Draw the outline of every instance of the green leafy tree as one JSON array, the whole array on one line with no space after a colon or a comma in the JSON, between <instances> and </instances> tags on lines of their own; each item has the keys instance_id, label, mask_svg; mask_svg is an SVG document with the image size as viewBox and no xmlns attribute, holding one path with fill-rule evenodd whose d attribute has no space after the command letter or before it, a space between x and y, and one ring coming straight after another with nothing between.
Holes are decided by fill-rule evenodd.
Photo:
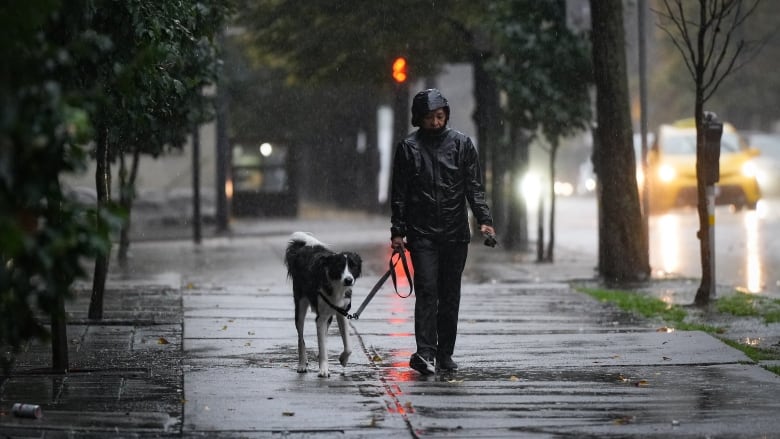
<instances>
[{"instance_id":1,"label":"green leafy tree","mask_svg":"<svg viewBox=\"0 0 780 439\"><path fill-rule=\"evenodd\" d=\"M87 275L82 264L84 258L98 257L108 252L110 227L118 219L107 211L97 215L94 209L85 209L64 195L59 179L60 173L83 171L88 157L84 146L93 134L87 110L95 103L95 96L74 81L83 66L105 55L112 42L87 27L93 5L92 1L70 2L67 7L56 1L31 0L17 4L0 6L0 56L4 61L0 72L0 225L0 343L17 352L28 340L52 337L52 369L61 372L68 369L64 301L71 296L72 282ZM51 331L37 318L41 312L51 318ZM8 358L3 358L4 366L8 366Z\"/></svg>"},{"instance_id":2,"label":"green leafy tree","mask_svg":"<svg viewBox=\"0 0 780 439\"><path fill-rule=\"evenodd\" d=\"M106 57L99 60L87 75L102 97L92 116L96 129L95 155L97 162L96 181L99 209L112 205L110 163L118 158L120 162L120 204L129 211L132 207L135 180L140 154L147 154L155 157L164 152L166 147L179 148L195 124L205 119L207 112L206 102L201 95L201 88L215 79L217 68L215 38L228 12L227 0L162 2L151 0L136 0L120 2L105 0L92 18L91 24L98 33L108 36L114 43ZM109 258L105 255L96 258L89 318L102 319L102 307ZM121 235L121 258L125 256L129 244L126 225ZM133 158L128 170L125 161L126 153Z\"/></svg>"},{"instance_id":3,"label":"green leafy tree","mask_svg":"<svg viewBox=\"0 0 780 439\"><path fill-rule=\"evenodd\" d=\"M526 173L529 160L529 143L539 133L549 141L550 201L549 229L550 237L545 255L539 250L538 259L552 262L554 243L555 201L554 187L556 158L561 137L572 135L587 128L592 120L589 87L592 83L589 45L566 26L565 2L556 0L541 1L523 0L510 0L491 4L488 22L492 23L492 34L496 51L501 54L489 66L496 78L499 88L507 93L506 117L509 122L511 134L509 181L516 181ZM509 197L515 202L506 240L509 245L524 248L528 242L526 226L520 222L525 216L526 206L515 197Z\"/></svg>"},{"instance_id":4,"label":"green leafy tree","mask_svg":"<svg viewBox=\"0 0 780 439\"><path fill-rule=\"evenodd\" d=\"M402 56L408 60L410 81L423 80L436 74L444 62L470 62L474 65L477 136L481 154L487 159L498 136L498 91L483 64L493 55L484 28L485 9L478 3L460 0L444 4L418 0L405 0L389 3L356 1L322 2L266 1L248 1L240 8L241 16L239 20L256 66L279 69L286 72L287 83L300 89L292 94L300 96L304 87L337 90L341 87L368 90L367 94L386 103L391 102L395 91L390 75L390 66L395 57ZM353 118L352 127L368 124ZM408 119L408 108L401 117Z\"/></svg>"}]
</instances>

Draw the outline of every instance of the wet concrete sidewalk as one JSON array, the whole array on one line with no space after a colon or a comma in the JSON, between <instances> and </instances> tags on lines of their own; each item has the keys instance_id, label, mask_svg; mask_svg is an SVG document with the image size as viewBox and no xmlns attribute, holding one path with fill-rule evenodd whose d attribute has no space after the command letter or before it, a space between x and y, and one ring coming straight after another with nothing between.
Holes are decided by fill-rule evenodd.
<instances>
[{"instance_id":1,"label":"wet concrete sidewalk","mask_svg":"<svg viewBox=\"0 0 780 439\"><path fill-rule=\"evenodd\" d=\"M778 392L780 379L718 340L701 332L657 332L653 322L637 321L570 288L568 281L593 277L592 263L586 256L560 251L555 265L534 264L523 257L472 245L464 285L456 358L460 371L423 378L407 366L413 348L413 298L399 298L387 284L350 328L353 354L343 370L335 360L342 348L334 323L329 340L331 378L317 378L315 331L311 314L306 327L310 372L298 375L291 293L281 260L288 232L301 228L340 249L358 250L364 258L364 275L355 289L354 301L359 304L387 267L388 249L385 220L368 218L356 224L332 221L240 227L232 237L210 239L198 248L185 241L137 243L129 271L112 273L107 320L96 326L75 311L70 326L73 372L62 378L35 371L46 366L46 350L39 346L20 356L13 373L0 386L0 435L32 437L427 437L773 437L780 429ZM45 416L40 420L18 419L6 413L17 399L42 404ZM77 301L69 309L88 309Z\"/></svg>"}]
</instances>

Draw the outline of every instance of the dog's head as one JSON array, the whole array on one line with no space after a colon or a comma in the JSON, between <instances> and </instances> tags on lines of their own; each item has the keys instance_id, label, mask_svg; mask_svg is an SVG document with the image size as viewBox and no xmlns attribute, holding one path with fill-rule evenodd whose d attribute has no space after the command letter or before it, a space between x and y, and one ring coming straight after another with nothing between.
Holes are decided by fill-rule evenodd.
<instances>
[{"instance_id":1,"label":"dog's head","mask_svg":"<svg viewBox=\"0 0 780 439\"><path fill-rule=\"evenodd\" d=\"M362 260L358 254L351 252L344 252L330 255L326 264L326 270L328 279L332 282L337 282L344 286L351 286L355 284L356 279L360 277L362 270Z\"/></svg>"}]
</instances>

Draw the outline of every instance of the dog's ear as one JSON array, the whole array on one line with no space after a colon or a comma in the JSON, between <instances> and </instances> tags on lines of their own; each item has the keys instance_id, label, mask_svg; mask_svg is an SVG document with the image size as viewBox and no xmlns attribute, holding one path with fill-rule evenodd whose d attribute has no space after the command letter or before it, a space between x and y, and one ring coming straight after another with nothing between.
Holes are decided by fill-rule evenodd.
<instances>
[{"instance_id":1,"label":"dog's ear","mask_svg":"<svg viewBox=\"0 0 780 439\"><path fill-rule=\"evenodd\" d=\"M347 252L346 254L350 270L355 278L360 277L362 270L362 260L360 256L356 253L352 252Z\"/></svg>"}]
</instances>

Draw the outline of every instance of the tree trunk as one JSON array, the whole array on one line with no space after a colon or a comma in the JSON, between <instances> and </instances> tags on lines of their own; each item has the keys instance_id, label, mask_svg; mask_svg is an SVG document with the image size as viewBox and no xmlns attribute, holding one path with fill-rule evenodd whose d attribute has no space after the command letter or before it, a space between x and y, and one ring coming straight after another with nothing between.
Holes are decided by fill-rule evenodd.
<instances>
[{"instance_id":1,"label":"tree trunk","mask_svg":"<svg viewBox=\"0 0 780 439\"><path fill-rule=\"evenodd\" d=\"M516 183L527 174L529 162L529 148L528 141L521 128L513 124L511 131L511 138L509 154L508 184L506 184L507 198L507 231L504 241L507 248L512 250L527 251L529 243L527 217L527 201L517 190Z\"/></svg>"},{"instance_id":2,"label":"tree trunk","mask_svg":"<svg viewBox=\"0 0 780 439\"><path fill-rule=\"evenodd\" d=\"M635 175L636 167L634 156L627 79L622 0L591 0L592 37L594 73L597 93L596 106L598 127L594 141L597 174L601 185L600 216L599 251L599 274L607 281L625 282L646 279L650 273L647 241L643 238L641 209Z\"/></svg>"},{"instance_id":3,"label":"tree trunk","mask_svg":"<svg viewBox=\"0 0 780 439\"><path fill-rule=\"evenodd\" d=\"M58 292L56 300L56 306L51 316L51 329L52 337L51 341L52 353L52 371L55 373L66 373L69 369L68 346L66 316L64 302L64 296Z\"/></svg>"},{"instance_id":4,"label":"tree trunk","mask_svg":"<svg viewBox=\"0 0 780 439\"><path fill-rule=\"evenodd\" d=\"M110 193L111 181L109 151L107 131L106 127L101 127L98 136L96 144L96 183L98 215L100 215L100 211L106 207L110 201ZM103 302L110 255L110 247L106 255L98 256L95 261L92 292L88 315L89 319L100 320L103 316Z\"/></svg>"},{"instance_id":5,"label":"tree trunk","mask_svg":"<svg viewBox=\"0 0 780 439\"><path fill-rule=\"evenodd\" d=\"M135 185L140 159L140 147L136 146L133 149L133 155L130 170L128 174L126 167L124 154L120 154L120 168L119 172L120 182L120 205L127 214L127 219L120 231L120 236L118 254L118 259L120 266L125 267L127 262L130 243L129 235L131 227L132 210L135 193Z\"/></svg>"},{"instance_id":6,"label":"tree trunk","mask_svg":"<svg viewBox=\"0 0 780 439\"><path fill-rule=\"evenodd\" d=\"M555 163L557 159L558 146L555 142L551 147L550 154L549 170L550 176L549 196L550 198L550 209L548 230L549 238L545 258L544 257L545 262L554 262L555 228L556 197L555 190L555 180L556 176L555 169Z\"/></svg>"},{"instance_id":7,"label":"tree trunk","mask_svg":"<svg viewBox=\"0 0 780 439\"><path fill-rule=\"evenodd\" d=\"M711 251L709 214L707 208L706 185L704 179L705 172L704 167L704 138L703 121L704 91L703 86L706 67L705 60L705 41L706 31L700 29L697 35L697 50L698 56L695 67L695 118L697 137L696 169L697 179L697 208L700 226L697 236L700 241L700 247L702 274L701 281L693 303L698 306L703 306L709 303L711 290L714 283L713 278L714 274L711 269ZM699 23L705 23L707 19L705 8L702 4L699 9L700 14Z\"/></svg>"},{"instance_id":8,"label":"tree trunk","mask_svg":"<svg viewBox=\"0 0 780 439\"><path fill-rule=\"evenodd\" d=\"M495 79L485 70L485 61L490 55L483 51L474 51L472 58L474 69L474 81L475 109L473 117L477 132L477 143L480 155L486 187L494 216L495 216L501 185L497 183L497 178L504 174L496 169L496 163L502 135L501 130L499 96L498 88ZM494 222L501 224L500 218L494 218Z\"/></svg>"}]
</instances>

